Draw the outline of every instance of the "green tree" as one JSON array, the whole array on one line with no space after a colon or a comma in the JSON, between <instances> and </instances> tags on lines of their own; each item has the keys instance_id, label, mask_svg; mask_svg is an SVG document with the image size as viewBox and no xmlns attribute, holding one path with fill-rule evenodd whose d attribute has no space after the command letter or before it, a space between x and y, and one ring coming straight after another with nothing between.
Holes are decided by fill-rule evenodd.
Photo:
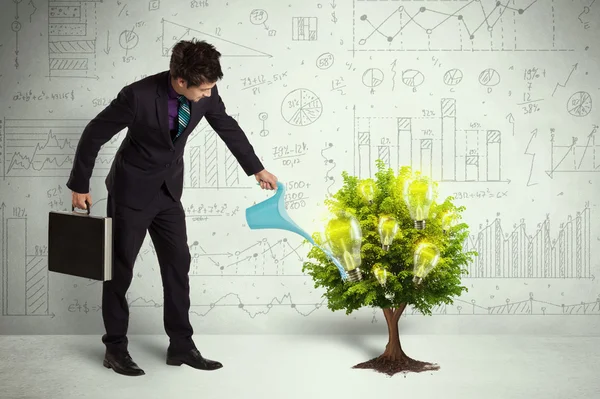
<instances>
[{"instance_id":1,"label":"green tree","mask_svg":"<svg viewBox=\"0 0 600 399\"><path fill-rule=\"evenodd\" d=\"M467 265L477 253L463 251L463 245L468 235L468 224L456 222L452 228L444 230L442 226L442 216L448 211L459 217L464 208L455 206L452 202L453 198L449 197L443 202L433 201L424 229L416 229L403 196L403 183L414 175L410 167L402 167L396 175L392 169L386 168L382 160L376 160L377 170L374 179L368 179L375 185L373 200L367 201L357 193L362 180L343 171L343 186L331 197L324 201L331 213L343 211L351 214L359 221L362 232L362 241L360 249L362 278L359 282L344 281L334 263L319 247L323 242L319 231L311 235L319 246L312 247L302 269L313 277L315 288L324 287L328 308L332 311L345 309L347 315L360 308L368 306L381 308L387 323L389 338L386 348L380 356L354 366L353 368L373 369L391 375L400 372L419 372L439 369L439 365L415 360L406 355L400 343L398 321L409 304L424 315L430 315L433 307L442 303L449 304L467 288L461 285L460 275L468 271L461 267ZM436 245L440 252L439 263L419 284L413 282L413 259L416 246L424 240ZM378 227L380 215L394 215L399 227L391 245L385 250L382 245ZM384 284L376 278L375 271L382 268L388 271ZM437 183L433 181L434 193L437 193Z\"/></svg>"}]
</instances>

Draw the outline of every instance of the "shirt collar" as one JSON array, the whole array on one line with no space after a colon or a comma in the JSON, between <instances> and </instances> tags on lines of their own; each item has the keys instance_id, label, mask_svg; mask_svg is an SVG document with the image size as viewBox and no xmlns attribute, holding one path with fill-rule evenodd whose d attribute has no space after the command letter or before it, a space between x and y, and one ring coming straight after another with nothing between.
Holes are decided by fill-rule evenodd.
<instances>
[{"instance_id":1,"label":"shirt collar","mask_svg":"<svg viewBox=\"0 0 600 399\"><path fill-rule=\"evenodd\" d=\"M168 90L168 94L169 98L176 99L180 96L179 95L174 89L171 83L171 74L169 73L167 74L168 80L167 79Z\"/></svg>"}]
</instances>

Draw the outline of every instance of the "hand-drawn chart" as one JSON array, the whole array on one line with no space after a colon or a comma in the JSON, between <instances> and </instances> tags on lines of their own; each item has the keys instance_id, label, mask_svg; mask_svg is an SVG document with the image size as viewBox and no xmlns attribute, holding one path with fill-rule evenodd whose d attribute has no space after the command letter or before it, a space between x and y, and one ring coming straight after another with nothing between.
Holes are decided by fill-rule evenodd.
<instances>
[{"instance_id":1,"label":"hand-drawn chart","mask_svg":"<svg viewBox=\"0 0 600 399\"><path fill-rule=\"evenodd\" d=\"M291 125L296 126L307 126L313 123L322 115L323 108L320 98L314 93L307 89L295 89L284 98L281 105L281 114L285 121Z\"/></svg>"},{"instance_id":2,"label":"hand-drawn chart","mask_svg":"<svg viewBox=\"0 0 600 399\"><path fill-rule=\"evenodd\" d=\"M467 268L468 272L462 278L538 278L586 279L593 278L591 267L591 219L589 203L574 216L568 215L565 221L560 223L557 236L551 239L551 221L549 216L537 226L533 232L529 234L527 224L522 220L514 226L511 232L504 232L499 216L491 222L486 221L486 225L480 225L479 230L471 228L472 233L465 244L465 250L474 250L479 254Z\"/></svg>"},{"instance_id":3,"label":"hand-drawn chart","mask_svg":"<svg viewBox=\"0 0 600 399\"><path fill-rule=\"evenodd\" d=\"M297 41L317 41L318 21L316 17L292 17L292 40Z\"/></svg>"},{"instance_id":4,"label":"hand-drawn chart","mask_svg":"<svg viewBox=\"0 0 600 399\"><path fill-rule=\"evenodd\" d=\"M597 142L596 136L597 136L598 125L594 125L591 131L584 140L580 141L578 137L572 137L571 142L567 144L556 144L557 140L556 136L555 129L551 129L550 146L550 169L546 170L546 174L552 179L555 173L565 172L572 173L576 172L580 173L587 172L596 173L600 172L600 142Z\"/></svg>"},{"instance_id":5,"label":"hand-drawn chart","mask_svg":"<svg viewBox=\"0 0 600 399\"><path fill-rule=\"evenodd\" d=\"M216 132L205 122L201 122L189 136L184 155L185 172L184 179L184 188L189 189L211 189L252 188L251 184L245 180L246 176L235 157ZM239 116L233 113L231 116L235 119ZM243 184L240 178L240 174L244 177Z\"/></svg>"},{"instance_id":6,"label":"hand-drawn chart","mask_svg":"<svg viewBox=\"0 0 600 399\"><path fill-rule=\"evenodd\" d=\"M4 134L3 173L3 178L14 177L68 177L70 173L76 148L82 132L90 119L3 119ZM123 136L123 131L115 136L103 146L98 155L94 169L94 176L107 174L119 144Z\"/></svg>"},{"instance_id":7,"label":"hand-drawn chart","mask_svg":"<svg viewBox=\"0 0 600 399\"><path fill-rule=\"evenodd\" d=\"M49 77L84 78L97 78L97 76L89 74L95 72L96 68L95 61L97 34L95 29L97 17L96 12L96 0L82 1L66 1L49 0L48 11L48 41Z\"/></svg>"},{"instance_id":8,"label":"hand-drawn chart","mask_svg":"<svg viewBox=\"0 0 600 399\"><path fill-rule=\"evenodd\" d=\"M1 239L0 245L1 251L2 310L2 316L54 316L49 313L49 274L47 266L47 248L36 247L33 253L29 247L27 238L28 220L22 208L9 209L3 201L0 205Z\"/></svg>"},{"instance_id":9,"label":"hand-drawn chart","mask_svg":"<svg viewBox=\"0 0 600 399\"><path fill-rule=\"evenodd\" d=\"M406 117L354 117L354 174L362 178L372 176L376 159L382 159L386 166L396 170L400 167L406 165L420 170L435 180L447 182L508 182L502 175L502 133L498 130L487 130L475 123L476 128L462 130L457 128L457 111L456 100L452 98L443 98L440 102L440 116Z\"/></svg>"},{"instance_id":10,"label":"hand-drawn chart","mask_svg":"<svg viewBox=\"0 0 600 399\"><path fill-rule=\"evenodd\" d=\"M574 41L575 36L569 33L568 22L577 19L580 9L569 2L526 0L515 4L511 1L481 0L448 1L438 0L429 1L407 0L402 2L383 0L353 0L353 44L352 51L551 51L573 51L582 44Z\"/></svg>"},{"instance_id":11,"label":"hand-drawn chart","mask_svg":"<svg viewBox=\"0 0 600 399\"><path fill-rule=\"evenodd\" d=\"M206 33L168 20L162 19L161 23L162 27L162 57L170 57L173 46L180 40L189 40L194 37L200 40L206 40L217 47L223 57L272 57L272 55L249 47L224 38Z\"/></svg>"}]
</instances>

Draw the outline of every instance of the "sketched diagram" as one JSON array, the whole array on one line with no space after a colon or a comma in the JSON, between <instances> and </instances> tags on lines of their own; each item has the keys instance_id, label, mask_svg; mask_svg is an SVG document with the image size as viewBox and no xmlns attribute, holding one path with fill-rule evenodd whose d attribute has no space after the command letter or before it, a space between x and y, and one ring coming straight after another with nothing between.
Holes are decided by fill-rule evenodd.
<instances>
[{"instance_id":1,"label":"sketched diagram","mask_svg":"<svg viewBox=\"0 0 600 399\"><path fill-rule=\"evenodd\" d=\"M47 265L47 252L45 248L35 247L35 251L32 253L27 241L28 220L24 213L22 208L8 209L5 203L0 204L1 239L0 250L2 293L2 316L55 316L49 312L49 273ZM12 216L8 217L9 211Z\"/></svg>"},{"instance_id":2,"label":"sketched diagram","mask_svg":"<svg viewBox=\"0 0 600 399\"><path fill-rule=\"evenodd\" d=\"M598 125L594 125L590 133L582 140L577 137L572 137L570 143L562 144L557 144L556 134L554 129L551 130L550 145L550 169L546 170L546 174L552 179L555 173L565 172L570 173L577 173L589 172L596 173L600 172L600 139L597 138Z\"/></svg>"},{"instance_id":3,"label":"sketched diagram","mask_svg":"<svg viewBox=\"0 0 600 399\"><path fill-rule=\"evenodd\" d=\"M90 119L31 119L5 119L0 122L0 128L4 130L5 145L3 147L3 177L68 177L72 166L73 159L81 133ZM124 133L120 132L102 147L98 155L94 169L94 176L107 174Z\"/></svg>"},{"instance_id":4,"label":"sketched diagram","mask_svg":"<svg viewBox=\"0 0 600 399\"><path fill-rule=\"evenodd\" d=\"M272 57L272 55L217 36L206 33L177 23L162 19L162 56L166 57L170 56L171 51L173 47L178 41L193 38L203 39L210 38L208 40L218 48L223 57Z\"/></svg>"},{"instance_id":5,"label":"sketched diagram","mask_svg":"<svg viewBox=\"0 0 600 399\"><path fill-rule=\"evenodd\" d=\"M230 189L251 188L250 184L246 182L245 178L240 182L240 175L246 177L237 160L215 131L210 126L206 121L200 123L190 135L187 142L184 157L185 170L184 183L184 188L219 189ZM230 115L237 119L237 114Z\"/></svg>"},{"instance_id":6,"label":"sketched diagram","mask_svg":"<svg viewBox=\"0 0 600 399\"><path fill-rule=\"evenodd\" d=\"M463 78L463 72L459 69L451 69L447 71L446 71L443 77L443 81L446 85L450 86L454 86L460 84Z\"/></svg>"},{"instance_id":7,"label":"sketched diagram","mask_svg":"<svg viewBox=\"0 0 600 399\"><path fill-rule=\"evenodd\" d=\"M317 23L318 21L316 17L292 17L292 40L297 41L317 41L318 24Z\"/></svg>"},{"instance_id":8,"label":"sketched diagram","mask_svg":"<svg viewBox=\"0 0 600 399\"><path fill-rule=\"evenodd\" d=\"M589 203L582 210L577 212L575 216L568 215L565 221L558 223L557 236L551 237L555 229L549 215L530 232L523 218L519 223L514 225L511 232L506 232L502 229L500 217L479 227L479 232L475 232L468 237L465 244L465 251L477 251L479 255L467 266L468 274L463 275L464 278L556 278L569 279L594 278L591 268L591 217Z\"/></svg>"},{"instance_id":9,"label":"sketched diagram","mask_svg":"<svg viewBox=\"0 0 600 399\"><path fill-rule=\"evenodd\" d=\"M321 117L323 109L320 98L310 90L301 88L291 91L283 100L281 106L281 114L285 121L291 125L296 126L308 126Z\"/></svg>"},{"instance_id":10,"label":"sketched diagram","mask_svg":"<svg viewBox=\"0 0 600 399\"><path fill-rule=\"evenodd\" d=\"M580 91L573 94L569 99L567 103L567 110L572 116L581 117L587 116L591 112L592 108L592 99L589 93Z\"/></svg>"},{"instance_id":11,"label":"sketched diagram","mask_svg":"<svg viewBox=\"0 0 600 399\"><path fill-rule=\"evenodd\" d=\"M48 41L49 77L88 78L96 78L88 74L95 71L96 35L96 1L63 1L49 0L48 13Z\"/></svg>"},{"instance_id":12,"label":"sketched diagram","mask_svg":"<svg viewBox=\"0 0 600 399\"><path fill-rule=\"evenodd\" d=\"M575 41L576 36L570 34L568 27L572 21L577 20L580 10L569 2L526 0L517 2L490 0L438 1L405 0L401 2L384 0L353 0L353 51L533 51L574 51L574 47L580 45Z\"/></svg>"},{"instance_id":13,"label":"sketched diagram","mask_svg":"<svg viewBox=\"0 0 600 399\"><path fill-rule=\"evenodd\" d=\"M373 177L375 160L380 158L387 166L396 170L405 165L418 169L438 181L451 182L502 182L506 183L510 181L502 177L502 133L498 130L484 129L478 124L473 125L471 129L460 130L457 126L457 101L453 98L444 98L440 100L439 111L431 110L421 117L354 116L354 174L360 178Z\"/></svg>"}]
</instances>

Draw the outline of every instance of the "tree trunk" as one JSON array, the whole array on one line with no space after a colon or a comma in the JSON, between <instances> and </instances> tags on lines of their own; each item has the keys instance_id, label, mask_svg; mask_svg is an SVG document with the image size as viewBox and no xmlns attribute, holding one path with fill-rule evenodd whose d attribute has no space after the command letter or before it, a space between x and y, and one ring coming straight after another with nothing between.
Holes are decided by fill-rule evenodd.
<instances>
[{"instance_id":1,"label":"tree trunk","mask_svg":"<svg viewBox=\"0 0 600 399\"><path fill-rule=\"evenodd\" d=\"M384 308L383 311L387 324L388 330L388 342L384 351L380 356L354 366L353 368L370 369L387 374L391 376L397 373L401 372L405 373L410 372L421 372L431 370L439 370L439 365L415 360L407 356L404 352L400 344L398 324L400 318L406 307L406 303L402 303L398 308Z\"/></svg>"}]
</instances>

